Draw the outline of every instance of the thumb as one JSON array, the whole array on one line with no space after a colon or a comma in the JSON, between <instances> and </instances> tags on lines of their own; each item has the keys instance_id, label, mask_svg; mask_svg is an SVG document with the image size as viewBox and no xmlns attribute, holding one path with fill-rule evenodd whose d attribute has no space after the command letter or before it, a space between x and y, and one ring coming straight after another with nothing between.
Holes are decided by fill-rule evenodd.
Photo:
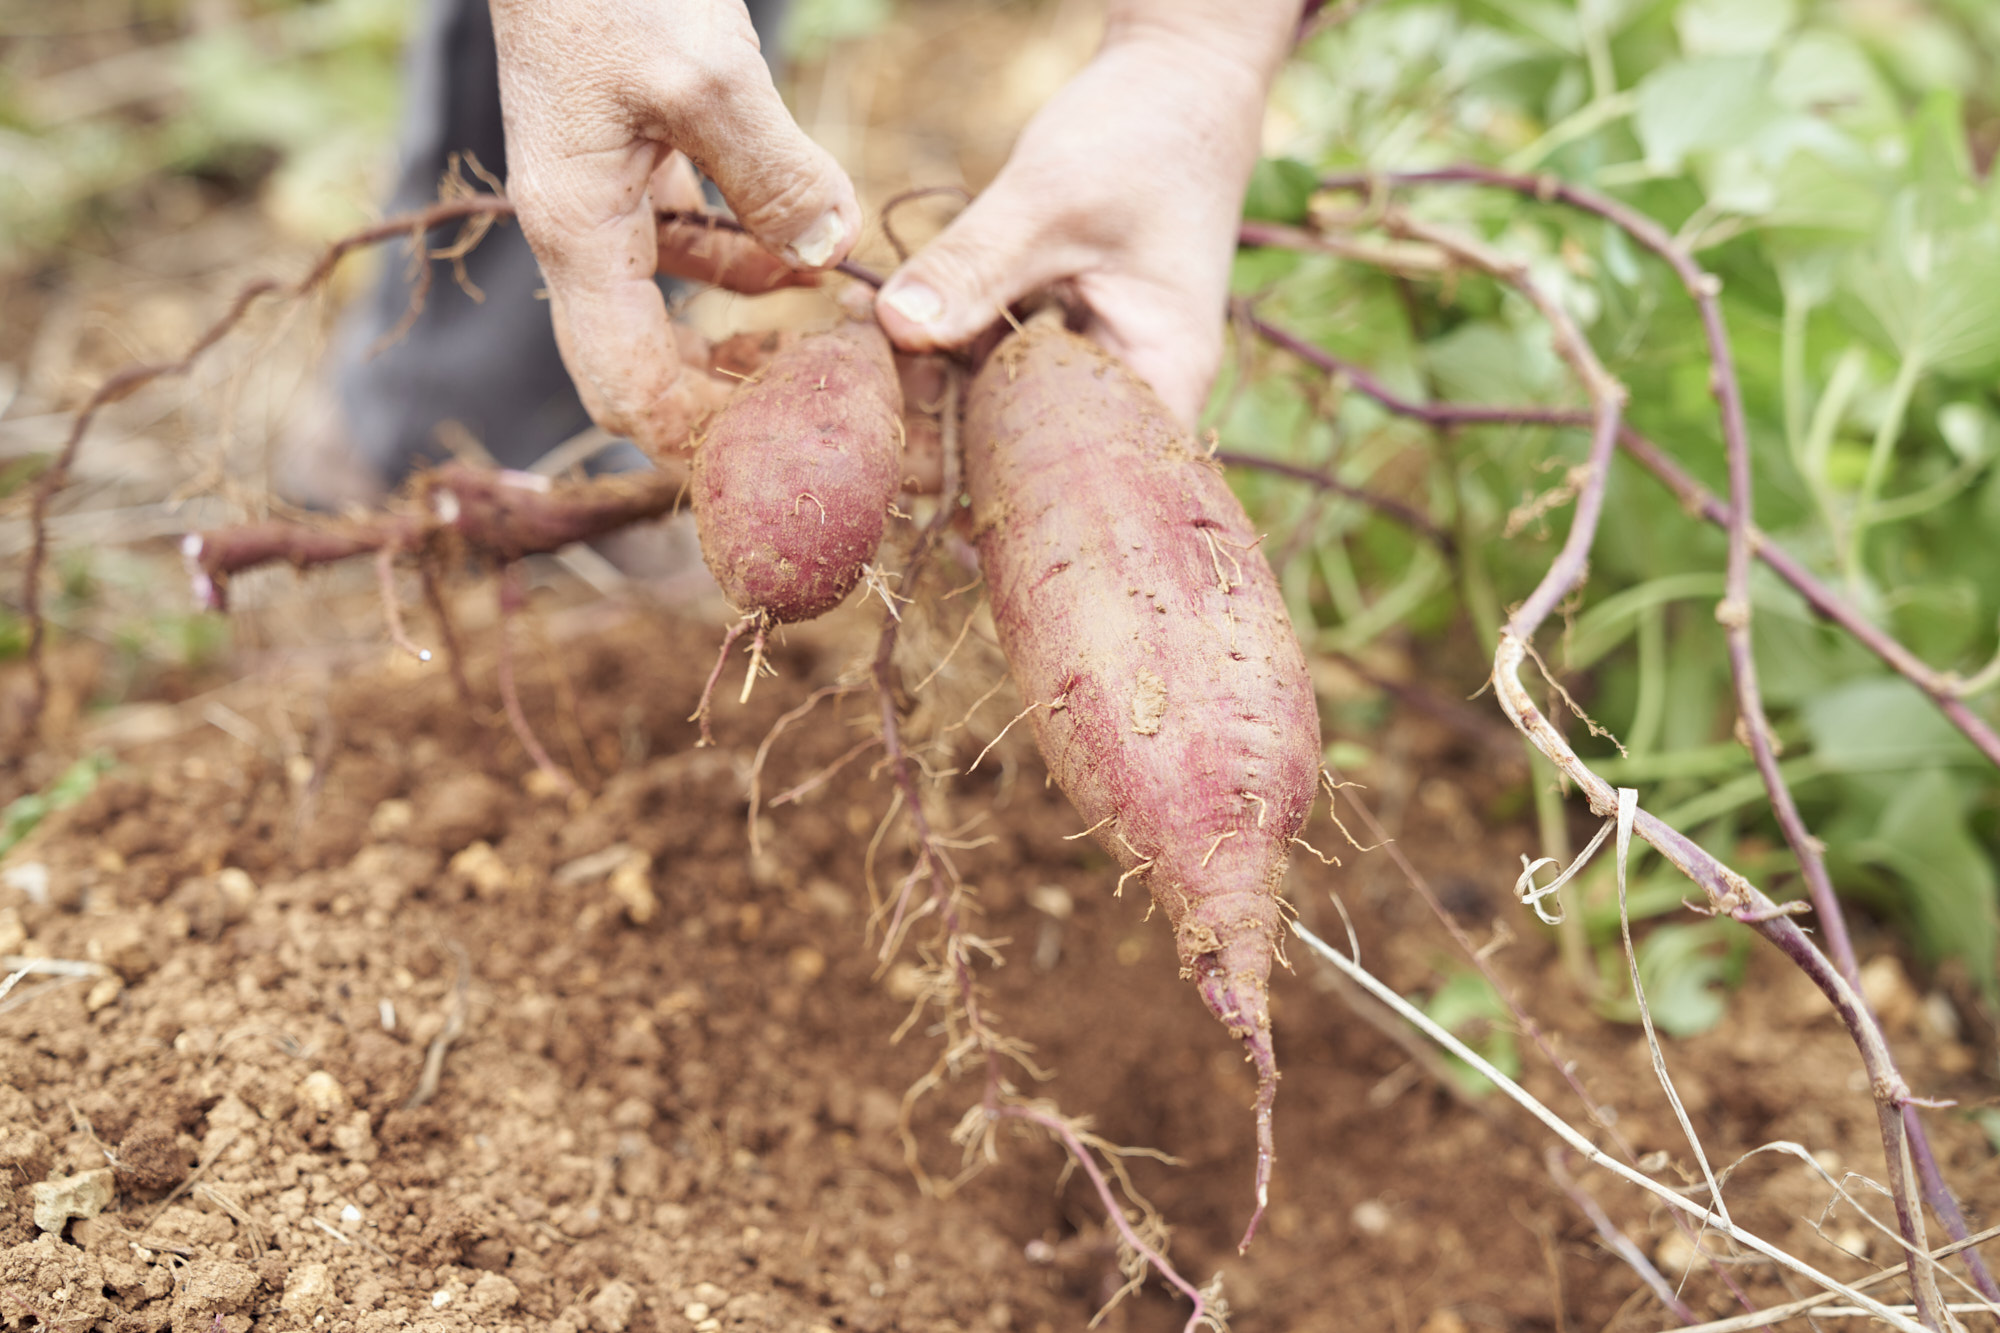
<instances>
[{"instance_id":1,"label":"thumb","mask_svg":"<svg viewBox=\"0 0 2000 1333\"><path fill-rule=\"evenodd\" d=\"M712 84L714 97L704 100L697 114L671 115L671 140L714 182L745 229L768 249L796 269L824 269L845 258L859 236L861 217L853 186L833 157L803 133L783 104L761 59L752 54L745 68Z\"/></svg>"},{"instance_id":2,"label":"thumb","mask_svg":"<svg viewBox=\"0 0 2000 1333\"><path fill-rule=\"evenodd\" d=\"M882 289L876 305L877 318L894 343L907 352L964 346L990 326L1007 306L1027 294L1075 272L1080 259L1067 245L1049 241L1052 230L1048 203L1038 203L1007 187L1003 178L981 195L938 237L900 267Z\"/></svg>"}]
</instances>

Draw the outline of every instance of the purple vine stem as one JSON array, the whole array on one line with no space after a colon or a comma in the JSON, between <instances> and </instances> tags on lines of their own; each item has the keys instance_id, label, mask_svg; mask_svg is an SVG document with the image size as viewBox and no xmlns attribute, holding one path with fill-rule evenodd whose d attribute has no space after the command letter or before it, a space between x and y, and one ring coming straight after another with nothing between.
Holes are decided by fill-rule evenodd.
<instances>
[{"instance_id":1,"label":"purple vine stem","mask_svg":"<svg viewBox=\"0 0 2000 1333\"><path fill-rule=\"evenodd\" d=\"M1512 722L1578 787L1598 817L1610 819L1618 808L1615 789L1583 764L1556 728L1535 707L1518 675L1536 630L1583 581L1602 512L1611 456L1620 440L1625 390L1604 368L1567 313L1532 281L1524 265L1473 239L1385 208L1377 220L1391 235L1427 243L1459 263L1487 273L1514 287L1536 307L1551 329L1556 351L1578 376L1591 402L1591 441L1573 522L1563 547L1539 584L1501 629L1492 678L1499 701ZM1705 891L1712 909L1750 926L1786 954L1826 994L1859 1048L1876 1102L1890 1188L1904 1241L1918 1317L1926 1327L1937 1328L1940 1302L1923 1238L1923 1220L1911 1192L1909 1159L1912 1137L1906 1133L1904 1111L1913 1098L1895 1066L1879 1027L1848 978L1815 947L1785 909L1689 839L1642 810L1635 823L1638 833Z\"/></svg>"},{"instance_id":2,"label":"purple vine stem","mask_svg":"<svg viewBox=\"0 0 2000 1333\"><path fill-rule=\"evenodd\" d=\"M1469 184L1506 190L1545 202L1553 200L1616 225L1670 267L1699 310L1711 362L1712 388L1718 404L1729 475L1730 498L1724 524L1730 538L1724 598L1715 612L1725 631L1738 707L1749 746L1781 828L1798 862L1830 951L1845 980L1859 994L1859 968L1845 920L1825 864L1822 844L1812 836L1780 771L1758 683L1751 634L1750 562L1766 542L1754 528L1750 453L1741 393L1720 302L1721 280L1706 271L1653 219L1610 197L1552 176L1532 176L1469 165L1375 179L1397 183ZM2000 766L2000 737L1958 696L1952 677L1929 669L1903 646L1856 615L1852 619L1872 632L1862 638L1890 665L1918 685L1990 761ZM1955 1241L1970 1232L1957 1200L1947 1185L1914 1107L1906 1103L1896 1110L1927 1201ZM1969 1251L1963 1259L1977 1289L1990 1301L2000 1301L2000 1286L1980 1256ZM1905 1217L1906 1200L1896 1195L1904 1233L1918 1251L1925 1249L1921 1214Z\"/></svg>"},{"instance_id":3,"label":"purple vine stem","mask_svg":"<svg viewBox=\"0 0 2000 1333\"><path fill-rule=\"evenodd\" d=\"M1700 268L1660 225L1616 199L1552 176L1512 173L1471 164L1425 171L1345 174L1326 177L1321 182L1323 189L1371 192L1382 185L1469 185L1508 191L1546 202L1557 202L1612 223L1670 265L1699 307L1716 374L1715 391L1723 415L1724 443L1731 452L1732 494L1734 490L1734 455L1739 446L1747 456L1740 396L1719 303L1720 281ZM1840 623L1895 670L1920 688L1989 761L2000 767L2000 733L1964 703L1955 674L1936 670L1858 615L1840 618ZM1749 547L1824 612L1825 602L1839 602L1829 591L1816 598L1804 584L1812 580L1794 563L1790 574L1762 551L1767 539L1748 527ZM1527 418L1503 415L1492 419L1518 422ZM1717 521L1727 526L1729 510Z\"/></svg>"}]
</instances>

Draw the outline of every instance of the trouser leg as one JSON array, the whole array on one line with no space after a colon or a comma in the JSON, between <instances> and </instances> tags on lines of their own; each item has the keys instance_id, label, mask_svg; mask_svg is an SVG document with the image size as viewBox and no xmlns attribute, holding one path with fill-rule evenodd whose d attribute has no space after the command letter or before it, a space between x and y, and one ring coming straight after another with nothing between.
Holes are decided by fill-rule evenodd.
<instances>
[{"instance_id":1,"label":"trouser leg","mask_svg":"<svg viewBox=\"0 0 2000 1333\"><path fill-rule=\"evenodd\" d=\"M517 226L496 226L464 260L468 277L485 298L478 302L440 267L422 309L401 341L371 357L370 350L406 316L411 292L406 262L394 255L374 291L351 312L339 334L335 377L342 422L353 460L391 487L414 468L444 456L437 427L456 420L504 466L524 467L588 424L588 418L558 354L546 302L536 299L541 273ZM432 0L409 52L399 173L389 210L410 211L433 202L452 153L473 154L486 169L505 180L506 162L493 31L485 0ZM768 53L774 48L785 2L751 3L751 15ZM611 464L638 465L638 453L626 445L623 458L607 456Z\"/></svg>"}]
</instances>

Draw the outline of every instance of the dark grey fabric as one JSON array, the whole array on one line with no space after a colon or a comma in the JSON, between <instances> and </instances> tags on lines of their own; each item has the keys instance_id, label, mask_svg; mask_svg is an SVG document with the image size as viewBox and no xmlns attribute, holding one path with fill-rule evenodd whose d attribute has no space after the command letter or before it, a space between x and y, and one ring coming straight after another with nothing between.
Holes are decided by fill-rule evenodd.
<instances>
[{"instance_id":1,"label":"dark grey fabric","mask_svg":"<svg viewBox=\"0 0 2000 1333\"><path fill-rule=\"evenodd\" d=\"M497 227L465 259L468 276L485 297L478 303L441 268L436 271L425 306L402 341L370 358L370 349L404 317L410 299L405 256L391 255L377 288L350 313L337 340L335 378L343 429L358 461L393 487L412 469L443 456L435 431L444 420L459 421L503 466L524 467L590 423L557 351L546 302L534 297L543 280L519 229L510 224ZM433 201L452 153L473 154L488 171L505 180L506 164L493 29L485 0L432 0L408 54L399 176L387 208L392 212L418 209ZM771 59L786 0L750 3L750 14ZM627 468L642 463L636 451L624 446L600 456L598 467Z\"/></svg>"}]
</instances>

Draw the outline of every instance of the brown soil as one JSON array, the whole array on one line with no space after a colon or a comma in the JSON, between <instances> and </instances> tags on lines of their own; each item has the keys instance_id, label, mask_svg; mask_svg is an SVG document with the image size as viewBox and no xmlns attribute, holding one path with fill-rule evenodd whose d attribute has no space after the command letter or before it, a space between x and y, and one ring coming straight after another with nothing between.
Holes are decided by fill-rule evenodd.
<instances>
[{"instance_id":1,"label":"brown soil","mask_svg":"<svg viewBox=\"0 0 2000 1333\"><path fill-rule=\"evenodd\" d=\"M889 798L864 761L771 819L763 857L747 853L743 774L775 717L851 662L848 646L795 640L748 707L720 709L717 750L696 751L687 718L717 637L713 627L642 615L562 639L563 691L532 658L523 691L544 737L595 794L567 802L540 783L488 703L465 709L440 671L349 670L322 694L278 680L233 722L126 749L123 765L6 860L0 951L99 961L108 976L22 983L0 1012L0 1327L210 1330L1078 1329L1120 1281L1097 1202L1045 1138L1003 1132L998 1159L951 1197L926 1197L896 1132L901 1098L937 1055L923 1026L894 1041L916 983L908 955L884 972L869 945L863 856ZM1038 1089L1112 1141L1171 1152L1179 1165L1133 1159L1134 1181L1174 1228L1172 1256L1197 1283L1219 1273L1239 1329L1655 1329L1671 1323L1550 1181L1541 1130L1496 1101L1455 1099L1298 956L1273 997L1282 1062L1277 1193L1265 1233L1245 1258L1233 1250L1249 1205L1251 1080L1239 1054L1176 975L1169 932L1113 880L1027 752L991 778L962 779L953 805L993 839L961 857L1007 965L988 974L994 1009L1054 1078ZM1382 757L1369 776L1405 847L1480 941L1505 917L1518 937L1495 957L1638 1149L1692 1170L1635 1034L1570 999L1549 947L1505 898L1527 832L1484 816L1519 798L1522 775L1459 732L1406 708L1369 740ZM1682 1094L1718 1164L1769 1138L1804 1142L1837 1169L1880 1174L1872 1113L1849 1047L1819 1001L1763 950L1720 1029L1671 1047ZM1454 958L1440 928L1378 853L1295 870L1290 893L1316 927L1337 932L1323 891L1341 890L1372 968L1405 993L1431 989ZM1764 1155L1729 1186L1739 1220L1843 1275L1869 1272L1812 1231L1830 1192L1788 1159ZM1890 1017L1918 1089L1977 1103L1996 1088L1902 981ZM29 1217L31 1183L110 1164L118 1191L108 1211L41 1235ZM2000 1197L2000 1169L1970 1123L1942 1112L1931 1118L1978 1223ZM970 1076L930 1094L912 1122L924 1167L948 1176L959 1162L948 1131L980 1093ZM851 746L830 708L779 744L770 783L796 782ZM1671 1228L1633 1192L1575 1169L1649 1253ZM1178 1328L1186 1310L1151 1283L1108 1316L1112 1328ZM1583 1116L1531 1050L1527 1082L1575 1122ZM1698 1272L1688 1291L1699 1312L1731 1312L1714 1277ZM1825 1232L1881 1257L1844 1206ZM1782 1289L1754 1265L1735 1273L1760 1298ZM455 1031L424 1104L427 1051ZM489 658L472 673L481 700L493 698Z\"/></svg>"}]
</instances>

